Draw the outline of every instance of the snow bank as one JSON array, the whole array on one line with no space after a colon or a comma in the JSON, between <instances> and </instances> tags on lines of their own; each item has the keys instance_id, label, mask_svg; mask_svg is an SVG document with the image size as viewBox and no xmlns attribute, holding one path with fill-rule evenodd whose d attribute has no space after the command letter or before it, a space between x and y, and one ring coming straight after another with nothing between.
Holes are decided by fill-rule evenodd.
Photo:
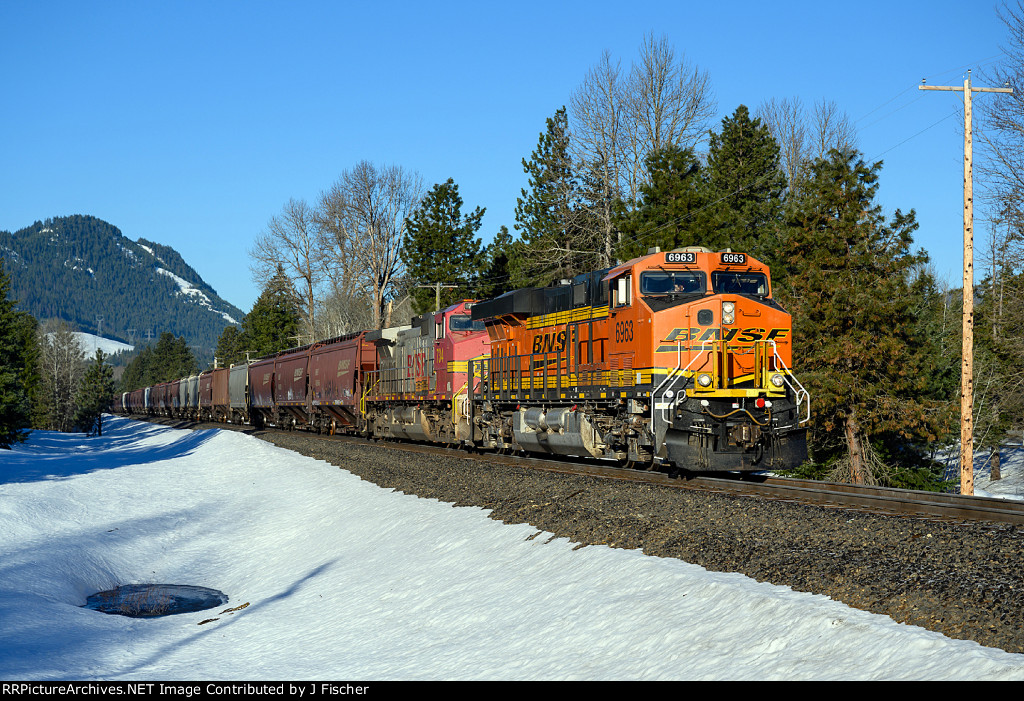
<instances>
[{"instance_id":1,"label":"snow bank","mask_svg":"<svg viewBox=\"0 0 1024 701\"><path fill-rule=\"evenodd\" d=\"M505 525L488 518L486 512L388 491L325 463L306 458L238 433L218 430L187 432L112 417L102 439L38 432L16 451L0 451L0 679L13 680L618 679L1024 679L1024 657L955 640L816 596L633 551L594 546L581 548L526 525ZM222 614L220 609L153 619L129 619L80 608L90 593L130 583L192 584L222 590L241 611Z\"/></svg>"}]
</instances>

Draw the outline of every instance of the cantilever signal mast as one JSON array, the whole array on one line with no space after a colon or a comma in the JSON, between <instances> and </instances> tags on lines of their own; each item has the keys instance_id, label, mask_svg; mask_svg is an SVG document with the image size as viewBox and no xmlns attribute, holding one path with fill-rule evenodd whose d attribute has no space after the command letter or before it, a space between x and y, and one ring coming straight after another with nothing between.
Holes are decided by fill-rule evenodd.
<instances>
[{"instance_id":1,"label":"cantilever signal mast","mask_svg":"<svg viewBox=\"0 0 1024 701\"><path fill-rule=\"evenodd\" d=\"M961 494L974 495L973 463L973 328L974 324L973 299L973 151L972 124L972 92L1013 93L1012 88L991 88L973 87L969 70L962 86L928 86L923 79L920 90L962 91L964 95L964 188L963 242L964 247L963 268L963 334L961 388Z\"/></svg>"}]
</instances>

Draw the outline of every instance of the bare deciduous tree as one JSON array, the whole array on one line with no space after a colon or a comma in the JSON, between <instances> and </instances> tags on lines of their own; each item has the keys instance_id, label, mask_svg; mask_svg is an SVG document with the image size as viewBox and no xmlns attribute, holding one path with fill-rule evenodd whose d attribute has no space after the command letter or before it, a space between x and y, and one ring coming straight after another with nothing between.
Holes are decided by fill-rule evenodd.
<instances>
[{"instance_id":1,"label":"bare deciduous tree","mask_svg":"<svg viewBox=\"0 0 1024 701\"><path fill-rule=\"evenodd\" d=\"M780 161L790 188L802 178L806 162L808 134L805 111L800 97L780 99L771 98L761 105L757 113L772 134L780 148Z\"/></svg>"},{"instance_id":2,"label":"bare deciduous tree","mask_svg":"<svg viewBox=\"0 0 1024 701\"><path fill-rule=\"evenodd\" d=\"M634 181L642 179L644 161L648 154L670 145L692 147L700 140L710 119L714 116L715 103L710 93L710 79L707 72L691 65L683 55L677 59L674 49L665 37L656 40L652 35L647 35L642 44L639 62L633 64L626 94L630 117L627 123L628 152Z\"/></svg>"},{"instance_id":3,"label":"bare deciduous tree","mask_svg":"<svg viewBox=\"0 0 1024 701\"><path fill-rule=\"evenodd\" d=\"M1008 33L1007 41L1001 46L1003 57L993 68L982 73L982 80L992 86L1014 88L1011 94L988 95L974 102L974 134L979 147L975 151L975 167L981 199L986 203L990 237L986 247L989 284L981 288L980 315L988 317L988 323L980 329L982 363L987 345L994 351L987 372L975 374L976 382L984 387L987 380L994 385L989 392L987 409L982 392L976 392L975 408L976 424L992 423L996 426L989 444L993 451L992 459L998 466L998 446L1007 430L1020 430L1024 425L1024 339L1024 196L1024 4L1006 3L998 13ZM985 337L989 332L992 338L986 342Z\"/></svg>"},{"instance_id":4,"label":"bare deciduous tree","mask_svg":"<svg viewBox=\"0 0 1024 701\"><path fill-rule=\"evenodd\" d=\"M48 322L40 328L38 337L40 352L39 358L42 389L42 400L45 405L48 429L65 432L74 430L75 404L74 400L81 377L85 369L84 354L77 338L70 327L64 322Z\"/></svg>"},{"instance_id":5,"label":"bare deciduous tree","mask_svg":"<svg viewBox=\"0 0 1024 701\"><path fill-rule=\"evenodd\" d=\"M678 55L667 39L646 35L641 45L639 56L625 77L619 63L606 50L571 96L572 118L572 156L581 185L582 202L588 209L594 230L589 237L600 242L602 250L597 252L610 263L615 243L612 222L614 201L619 200L634 208L649 174L645 166L648 155L667 146L694 147L705 135L716 108L708 73L689 63L684 55Z\"/></svg>"},{"instance_id":6,"label":"bare deciduous tree","mask_svg":"<svg viewBox=\"0 0 1024 701\"><path fill-rule=\"evenodd\" d=\"M609 52L604 51L598 63L587 75L581 85L572 95L571 102L575 127L573 131L572 146L573 157L580 168L589 171L589 177L584 179L585 201L590 207L604 245L602 253L607 265L613 260L613 203L623 195L624 157L622 131L626 118L625 87L621 78L619 62L613 61Z\"/></svg>"},{"instance_id":7,"label":"bare deciduous tree","mask_svg":"<svg viewBox=\"0 0 1024 701\"><path fill-rule=\"evenodd\" d=\"M321 339L336 337L371 327L373 320L370 297L351 284L345 284L344 279L331 280L330 290L317 302L317 323L316 336Z\"/></svg>"},{"instance_id":8,"label":"bare deciduous tree","mask_svg":"<svg viewBox=\"0 0 1024 701\"><path fill-rule=\"evenodd\" d=\"M811 136L812 158L824 158L833 148L841 151L854 149L856 145L856 131L847 113L841 110L835 102L830 100L820 100L815 103L812 131Z\"/></svg>"},{"instance_id":9,"label":"bare deciduous tree","mask_svg":"<svg viewBox=\"0 0 1024 701\"><path fill-rule=\"evenodd\" d=\"M325 247L331 243L324 238L316 219L314 210L303 200L290 199L283 207L281 213L271 218L266 228L258 237L250 254L252 262L250 267L255 281L261 285L273 277L280 265L291 281L298 296L296 303L303 316L304 334L312 337L316 330L316 298L326 277L325 258Z\"/></svg>"},{"instance_id":10,"label":"bare deciduous tree","mask_svg":"<svg viewBox=\"0 0 1024 701\"><path fill-rule=\"evenodd\" d=\"M321 232L331 239L329 265L332 272L334 290L361 290L370 297L373 327L378 328L391 321L387 318L388 301L393 297L395 281L401 273L402 265L399 255L406 219L421 199L423 189L422 180L418 174L408 172L397 166L378 167L367 161L362 161L350 170L344 171L332 187L322 194L318 210L318 218Z\"/></svg>"},{"instance_id":11,"label":"bare deciduous tree","mask_svg":"<svg viewBox=\"0 0 1024 701\"><path fill-rule=\"evenodd\" d=\"M780 147L780 160L791 192L798 187L812 161L826 157L830 150L835 149L842 151L856 148L856 131L850 118L835 102L822 99L814 104L813 114L809 114L800 97L780 99L770 98L757 109L757 115L768 128Z\"/></svg>"}]
</instances>

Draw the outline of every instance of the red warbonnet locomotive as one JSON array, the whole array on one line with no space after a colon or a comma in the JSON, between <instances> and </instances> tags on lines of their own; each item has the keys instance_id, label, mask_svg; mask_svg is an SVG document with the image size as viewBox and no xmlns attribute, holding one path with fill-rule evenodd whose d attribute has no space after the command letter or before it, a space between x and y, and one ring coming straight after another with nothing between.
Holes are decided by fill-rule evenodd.
<instances>
[{"instance_id":1,"label":"red warbonnet locomotive","mask_svg":"<svg viewBox=\"0 0 1024 701\"><path fill-rule=\"evenodd\" d=\"M809 418L809 396L792 373L792 317L772 299L769 268L745 254L692 247L668 252L656 251L612 268L581 275L549 287L520 289L483 302L462 301L442 311L414 317L411 325L356 333L288 350L259 360L124 394L117 408L123 411L367 435L497 450L604 458L643 468L694 471L754 471L795 467L806 458L805 423Z\"/></svg>"}]
</instances>

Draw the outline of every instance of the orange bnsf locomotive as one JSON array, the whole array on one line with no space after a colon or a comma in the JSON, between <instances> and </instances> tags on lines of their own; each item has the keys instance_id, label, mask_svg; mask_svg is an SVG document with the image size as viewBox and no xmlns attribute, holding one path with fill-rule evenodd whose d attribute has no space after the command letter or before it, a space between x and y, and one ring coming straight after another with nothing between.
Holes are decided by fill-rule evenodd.
<instances>
[{"instance_id":1,"label":"orange bnsf locomotive","mask_svg":"<svg viewBox=\"0 0 1024 701\"><path fill-rule=\"evenodd\" d=\"M747 471L797 467L806 457L805 430L799 425L809 418L809 396L792 374L791 316L772 299L768 267L744 254L691 248L666 252L655 251L616 267L579 276L556 287L519 290L473 306L472 317L484 321L490 338L490 358L473 363L473 421L483 447L610 458L649 468L661 464L689 471Z\"/></svg>"},{"instance_id":2,"label":"orange bnsf locomotive","mask_svg":"<svg viewBox=\"0 0 1024 701\"><path fill-rule=\"evenodd\" d=\"M791 316L772 299L768 267L744 254L689 248L664 253L657 251L610 269L591 272L551 287L520 289L484 302L463 301L437 312L420 315L407 326L360 332L288 350L250 362L123 394L116 408L120 411L306 429L326 433L349 432L384 439L414 440L485 449L613 459L639 468L693 471L755 471L795 467L807 457L803 424L809 417L809 397L792 373Z\"/></svg>"}]
</instances>

